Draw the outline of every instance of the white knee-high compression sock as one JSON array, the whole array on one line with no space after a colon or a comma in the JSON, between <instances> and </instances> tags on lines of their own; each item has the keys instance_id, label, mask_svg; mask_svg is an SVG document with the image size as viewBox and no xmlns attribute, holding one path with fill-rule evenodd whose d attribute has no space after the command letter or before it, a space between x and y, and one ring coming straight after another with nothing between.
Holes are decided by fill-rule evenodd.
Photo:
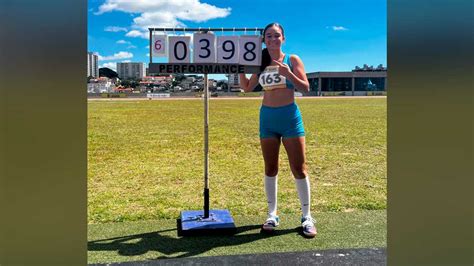
<instances>
[{"instance_id":1,"label":"white knee-high compression sock","mask_svg":"<svg viewBox=\"0 0 474 266\"><path fill-rule=\"evenodd\" d=\"M295 177L295 181L299 198L303 215L303 217L310 216L310 191L309 176L304 177L306 178L300 179L296 179Z\"/></svg>"},{"instance_id":2,"label":"white knee-high compression sock","mask_svg":"<svg viewBox=\"0 0 474 266\"><path fill-rule=\"evenodd\" d=\"M274 216L276 216L277 210L277 187L278 189L277 180L277 175L273 177L265 175L264 179L264 183L267 200L268 206L268 214Z\"/></svg>"}]
</instances>

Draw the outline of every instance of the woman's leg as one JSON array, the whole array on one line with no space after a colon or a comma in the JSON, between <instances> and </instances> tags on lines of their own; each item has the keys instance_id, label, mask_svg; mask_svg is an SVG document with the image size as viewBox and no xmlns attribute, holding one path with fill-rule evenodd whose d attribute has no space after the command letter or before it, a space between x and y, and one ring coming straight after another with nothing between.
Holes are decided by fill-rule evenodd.
<instances>
[{"instance_id":1,"label":"woman's leg","mask_svg":"<svg viewBox=\"0 0 474 266\"><path fill-rule=\"evenodd\" d=\"M283 144L287 152L289 160L291 170L294 176L303 215L302 220L303 233L309 237L313 237L317 234L313 218L311 218L310 207L310 188L309 177L307 173L307 169L305 159L305 137L283 138Z\"/></svg>"},{"instance_id":2,"label":"woman's leg","mask_svg":"<svg viewBox=\"0 0 474 266\"><path fill-rule=\"evenodd\" d=\"M268 216L276 216L277 212L277 179L279 159L279 150L281 142L280 138L274 137L269 138L263 138L260 140L261 144L262 152L264 159L265 166L265 170L264 183L268 206Z\"/></svg>"},{"instance_id":3,"label":"woman's leg","mask_svg":"<svg viewBox=\"0 0 474 266\"><path fill-rule=\"evenodd\" d=\"M265 165L265 175L270 176L275 176L278 174L279 152L281 142L280 138L276 137L271 137L269 138L264 138L260 139L261 147Z\"/></svg>"},{"instance_id":4,"label":"woman's leg","mask_svg":"<svg viewBox=\"0 0 474 266\"><path fill-rule=\"evenodd\" d=\"M305 159L305 137L304 136L300 137L288 138L283 138L283 144L285 148L288 155L291 170L293 174L296 179L304 179L307 175L307 171Z\"/></svg>"},{"instance_id":5,"label":"woman's leg","mask_svg":"<svg viewBox=\"0 0 474 266\"><path fill-rule=\"evenodd\" d=\"M288 155L290 167L293 174L294 175L298 193L302 208L303 216L310 216L310 192L309 179L306 166L305 159L305 138L303 135L302 137L286 138L283 139L283 143Z\"/></svg>"}]
</instances>

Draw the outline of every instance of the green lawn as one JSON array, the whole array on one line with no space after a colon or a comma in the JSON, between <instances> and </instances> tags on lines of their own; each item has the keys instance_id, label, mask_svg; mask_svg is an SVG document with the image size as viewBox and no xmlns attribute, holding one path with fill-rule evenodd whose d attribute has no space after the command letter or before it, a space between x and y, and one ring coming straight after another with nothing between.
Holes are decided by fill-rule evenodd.
<instances>
[{"instance_id":1,"label":"green lawn","mask_svg":"<svg viewBox=\"0 0 474 266\"><path fill-rule=\"evenodd\" d=\"M281 225L275 234L269 235L260 233L260 224L266 216L236 216L235 220L238 230L235 236L219 236L177 237L176 230L176 220L168 219L89 225L88 236L88 263L97 263L131 261L184 257L212 256L246 254L283 252L306 251L311 250L315 251L327 249L386 247L386 210L374 210L373 211L333 212L319 213L317 217L318 221L318 235L313 239L305 239L298 233L299 221L299 214L281 215Z\"/></svg>"},{"instance_id":2,"label":"green lawn","mask_svg":"<svg viewBox=\"0 0 474 266\"><path fill-rule=\"evenodd\" d=\"M145 220L176 219L181 210L203 209L203 100L172 100L140 101L131 99L112 101L88 101L88 224ZM366 210L385 210L386 203L386 98L300 98L296 99L301 109L306 130L307 160L312 186L313 212L323 215L327 211L345 213ZM229 209L235 217L260 217L266 213L266 202L263 187L263 164L258 135L258 114L261 101L253 99L231 100L212 99L210 103L210 188L211 209ZM279 213L299 216L300 208L296 190L285 152L281 152L279 180ZM171 223L162 228L170 228L175 225Z\"/></svg>"}]
</instances>

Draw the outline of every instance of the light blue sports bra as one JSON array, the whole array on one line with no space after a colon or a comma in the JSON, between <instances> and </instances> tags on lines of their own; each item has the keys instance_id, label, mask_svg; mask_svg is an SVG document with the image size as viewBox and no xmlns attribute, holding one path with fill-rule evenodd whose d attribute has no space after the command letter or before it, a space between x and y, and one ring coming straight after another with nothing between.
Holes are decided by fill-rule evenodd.
<instances>
[{"instance_id":1,"label":"light blue sports bra","mask_svg":"<svg viewBox=\"0 0 474 266\"><path fill-rule=\"evenodd\" d=\"M284 63L288 65L291 71L293 71L293 68L290 57L292 56L290 55L285 54L285 56L283 60ZM286 80L286 85L288 89L294 89L294 86L292 82L287 79Z\"/></svg>"}]
</instances>

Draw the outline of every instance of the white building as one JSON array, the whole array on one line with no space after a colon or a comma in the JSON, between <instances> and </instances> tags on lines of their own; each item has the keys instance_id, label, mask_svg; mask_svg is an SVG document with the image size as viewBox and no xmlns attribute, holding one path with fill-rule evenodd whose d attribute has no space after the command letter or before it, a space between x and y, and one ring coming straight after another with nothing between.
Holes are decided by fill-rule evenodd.
<instances>
[{"instance_id":1,"label":"white building","mask_svg":"<svg viewBox=\"0 0 474 266\"><path fill-rule=\"evenodd\" d=\"M240 86L239 78L239 74L229 74L228 77L228 84L230 91L243 91Z\"/></svg>"},{"instance_id":2,"label":"white building","mask_svg":"<svg viewBox=\"0 0 474 266\"><path fill-rule=\"evenodd\" d=\"M124 62L120 63L117 63L117 73L120 79L128 79L132 78L137 79L142 79L145 75L145 67L144 63L140 62Z\"/></svg>"},{"instance_id":3,"label":"white building","mask_svg":"<svg viewBox=\"0 0 474 266\"><path fill-rule=\"evenodd\" d=\"M97 79L93 79L87 84L88 88L87 89L88 93L106 93L111 92L115 89L115 85L112 80L106 77L101 77Z\"/></svg>"},{"instance_id":4,"label":"white building","mask_svg":"<svg viewBox=\"0 0 474 266\"><path fill-rule=\"evenodd\" d=\"M96 53L92 52L88 52L87 55L87 77L93 76L91 77L98 78L99 76L98 57L98 56Z\"/></svg>"}]
</instances>

